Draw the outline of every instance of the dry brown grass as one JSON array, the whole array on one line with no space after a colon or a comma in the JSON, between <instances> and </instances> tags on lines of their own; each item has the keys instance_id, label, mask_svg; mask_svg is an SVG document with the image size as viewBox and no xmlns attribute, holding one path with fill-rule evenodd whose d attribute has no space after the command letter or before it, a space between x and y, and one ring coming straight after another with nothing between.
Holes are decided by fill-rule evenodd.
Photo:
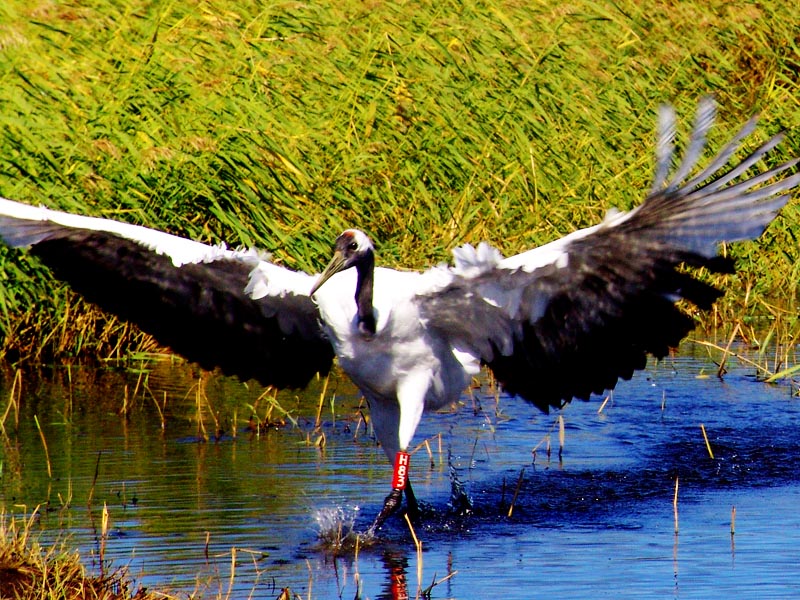
<instances>
[{"instance_id":1,"label":"dry brown grass","mask_svg":"<svg viewBox=\"0 0 800 600\"><path fill-rule=\"evenodd\" d=\"M35 537L36 510L33 515L26 519L10 516L4 513L0 515L0 598L36 599L41 600L59 599L82 600L160 600L173 598L167 594L150 592L135 585L128 577L125 569L118 569L106 574L94 575L87 573L78 553L67 549L67 545L61 542L45 548Z\"/></svg>"}]
</instances>

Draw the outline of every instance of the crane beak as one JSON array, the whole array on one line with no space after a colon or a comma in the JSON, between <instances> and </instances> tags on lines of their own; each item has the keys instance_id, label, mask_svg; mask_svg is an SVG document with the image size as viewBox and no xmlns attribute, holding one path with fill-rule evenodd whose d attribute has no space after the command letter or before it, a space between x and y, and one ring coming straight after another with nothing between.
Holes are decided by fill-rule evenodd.
<instances>
[{"instance_id":1,"label":"crane beak","mask_svg":"<svg viewBox=\"0 0 800 600\"><path fill-rule=\"evenodd\" d=\"M331 261L319 277L309 293L309 296L313 296L323 284L335 274L347 268L346 259L343 253L339 251L336 251Z\"/></svg>"}]
</instances>

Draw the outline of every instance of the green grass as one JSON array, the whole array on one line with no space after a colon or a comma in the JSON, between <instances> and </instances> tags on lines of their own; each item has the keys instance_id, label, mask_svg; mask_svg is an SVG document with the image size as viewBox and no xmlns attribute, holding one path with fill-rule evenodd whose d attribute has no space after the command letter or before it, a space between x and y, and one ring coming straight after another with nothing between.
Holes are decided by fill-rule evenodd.
<instances>
[{"instance_id":1,"label":"green grass","mask_svg":"<svg viewBox=\"0 0 800 600\"><path fill-rule=\"evenodd\" d=\"M771 163L799 154L797 10L790 3L710 2L522 2L518 1L383 3L344 0L308 3L202 2L60 2L8 0L0 6L0 196L162 228L203 241L260 246L292 268L320 269L334 235L347 226L360 226L375 238L383 264L420 268L446 259L453 245L490 239L506 253L518 252L598 221L610 207L629 208L641 201L652 171L655 110L662 101L674 101L686 127L699 95L713 93L721 104L721 124L711 137L719 145L754 110L763 113L757 140L787 128L791 135ZM151 340L114 319L92 312L21 253L0 251L0 329L7 357L119 356L130 350L153 348ZM724 285L731 290L718 315L752 320L761 315L795 315L799 270L795 205L757 243L735 247L741 271Z\"/></svg>"}]
</instances>

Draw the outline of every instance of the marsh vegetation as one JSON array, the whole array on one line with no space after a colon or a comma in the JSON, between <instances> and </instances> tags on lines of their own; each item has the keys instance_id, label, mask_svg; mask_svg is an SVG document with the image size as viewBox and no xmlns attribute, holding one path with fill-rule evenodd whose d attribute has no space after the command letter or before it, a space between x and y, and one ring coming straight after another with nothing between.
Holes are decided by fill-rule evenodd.
<instances>
[{"instance_id":1,"label":"marsh vegetation","mask_svg":"<svg viewBox=\"0 0 800 600\"><path fill-rule=\"evenodd\" d=\"M357 225L377 240L382 264L419 268L447 259L454 245L490 240L508 255L597 222L611 208L627 209L640 202L652 176L655 110L663 100L675 103L687 124L699 95L713 93L723 111L711 145L725 138L753 112L762 112L760 139L788 128L791 138L771 160L781 161L798 154L797 61L796 10L785 3L622 3L427 2L419 6L349 2L258 4L196 2L176 4L153 2L79 4L9 1L0 6L0 195L20 201L152 226L207 242L263 248L288 267L319 270L338 231ZM76 356L106 358L154 348L152 341L118 320L98 313L58 284L34 261L4 249L0 251L0 332L4 356L12 360L48 360ZM794 328L798 246L793 229L798 210L792 204L758 243L733 248L741 271L724 285L730 291L708 324L783 318Z\"/></svg>"},{"instance_id":2,"label":"marsh vegetation","mask_svg":"<svg viewBox=\"0 0 800 600\"><path fill-rule=\"evenodd\" d=\"M724 139L753 112L761 112L758 140L788 129L788 140L771 159L775 164L799 154L797 10L791 3L707 2L469 2L382 3L350 1L270 4L244 2L64 2L7 0L0 9L0 197L156 227L206 242L260 247L291 268L319 270L336 232L355 225L372 234L384 265L420 268L447 259L454 245L490 240L508 255L597 222L611 208L627 209L640 202L652 176L655 111L662 100L674 102L687 125L699 95L713 93L722 112L711 146ZM55 364L60 377L70 381L69 364L95 360L131 372L143 357L165 352L147 336L79 299L24 253L0 249L0 352L12 369L6 379L12 392L0 401L7 430L20 414L18 380L30 386L29 370ZM792 372L797 331L798 209L792 202L758 242L732 247L740 271L722 282L727 293L711 315L696 315L700 330L722 332L712 344L725 349L731 340L762 348L756 353L741 352L763 378ZM107 408L124 425L135 405L162 431L171 417L190 421L198 440L236 433L249 418L259 427L293 422L292 395L276 398L248 387L236 409L224 413L204 403L199 377L191 414L171 415L166 396L148 392L146 375L135 375L128 387L114 387ZM28 557L27 572L55 572L51 560L79 578L87 574L67 548L31 545L28 520L12 524L2 521L3 556ZM297 441L311 448L325 447L325 432L310 426ZM3 498L7 501L14 445L3 446ZM70 396L50 423L61 419L81 401ZM63 597L68 588L40 588L35 597ZM47 425L28 431L46 449ZM361 427L357 403L346 410L355 430ZM112 589L143 597L114 579ZM320 395L320 410L327 411L331 393Z\"/></svg>"}]
</instances>

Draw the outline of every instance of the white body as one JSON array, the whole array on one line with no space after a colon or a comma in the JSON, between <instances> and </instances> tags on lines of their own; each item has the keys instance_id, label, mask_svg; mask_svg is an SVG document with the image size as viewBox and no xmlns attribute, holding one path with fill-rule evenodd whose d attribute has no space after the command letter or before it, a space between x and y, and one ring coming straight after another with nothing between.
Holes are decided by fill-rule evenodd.
<instances>
[{"instance_id":1,"label":"white body","mask_svg":"<svg viewBox=\"0 0 800 600\"><path fill-rule=\"evenodd\" d=\"M374 429L389 459L393 460L396 450L408 448L423 411L437 409L456 401L480 367L479 358L459 351L429 333L420 319L413 298L422 289L428 289L431 278L419 273L377 268L375 272L375 288L374 307L377 319L376 333L372 336L365 336L359 332L353 295L356 285L356 273L353 268L336 274L315 294L326 331L333 344L340 366L360 389L369 402Z\"/></svg>"}]
</instances>

